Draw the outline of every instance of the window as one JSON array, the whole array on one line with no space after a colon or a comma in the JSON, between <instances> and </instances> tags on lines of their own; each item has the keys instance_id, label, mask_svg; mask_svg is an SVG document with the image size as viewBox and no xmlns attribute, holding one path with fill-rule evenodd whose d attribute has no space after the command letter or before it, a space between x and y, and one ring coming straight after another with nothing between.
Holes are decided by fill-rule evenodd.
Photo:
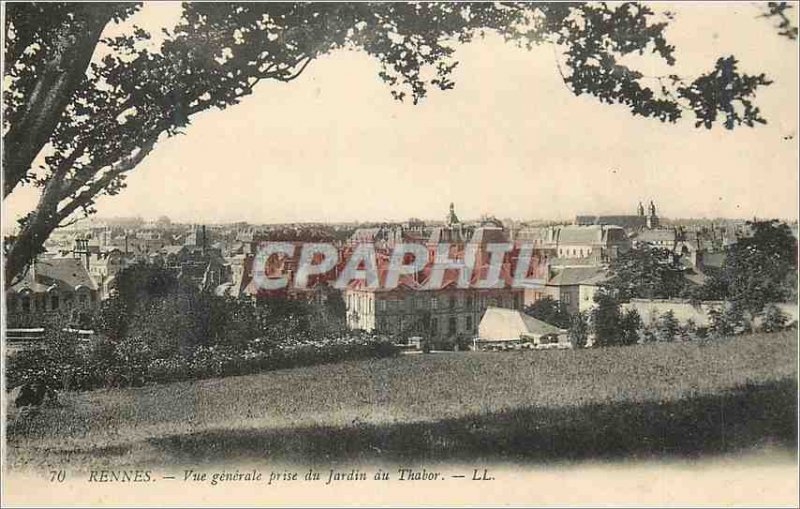
<instances>
[{"instance_id":1,"label":"window","mask_svg":"<svg viewBox=\"0 0 800 509\"><path fill-rule=\"evenodd\" d=\"M570 296L569 294L563 294L561 297L561 299L562 303L566 304L570 304L571 301Z\"/></svg>"},{"instance_id":2,"label":"window","mask_svg":"<svg viewBox=\"0 0 800 509\"><path fill-rule=\"evenodd\" d=\"M436 336L438 333L438 322L437 318L434 317L430 319L430 323L431 335Z\"/></svg>"},{"instance_id":3,"label":"window","mask_svg":"<svg viewBox=\"0 0 800 509\"><path fill-rule=\"evenodd\" d=\"M466 318L466 329L471 332L473 329L473 320L471 315L468 315Z\"/></svg>"},{"instance_id":4,"label":"window","mask_svg":"<svg viewBox=\"0 0 800 509\"><path fill-rule=\"evenodd\" d=\"M470 296L467 296L466 303L467 301L467 307L471 309L472 309L473 305L473 298L470 294Z\"/></svg>"},{"instance_id":5,"label":"window","mask_svg":"<svg viewBox=\"0 0 800 509\"><path fill-rule=\"evenodd\" d=\"M387 307L386 302L386 300L379 300L378 303L378 307L379 311L385 312Z\"/></svg>"},{"instance_id":6,"label":"window","mask_svg":"<svg viewBox=\"0 0 800 509\"><path fill-rule=\"evenodd\" d=\"M51 296L51 310L58 310L59 306L59 295L55 294Z\"/></svg>"},{"instance_id":7,"label":"window","mask_svg":"<svg viewBox=\"0 0 800 509\"><path fill-rule=\"evenodd\" d=\"M451 295L453 296L450 296L450 308L455 308L457 304L457 298L455 295Z\"/></svg>"},{"instance_id":8,"label":"window","mask_svg":"<svg viewBox=\"0 0 800 509\"><path fill-rule=\"evenodd\" d=\"M438 309L438 299L436 296L432 296L431 299L431 309L435 310Z\"/></svg>"},{"instance_id":9,"label":"window","mask_svg":"<svg viewBox=\"0 0 800 509\"><path fill-rule=\"evenodd\" d=\"M456 333L457 327L456 321L456 317L450 317L448 321L448 333L452 335Z\"/></svg>"}]
</instances>

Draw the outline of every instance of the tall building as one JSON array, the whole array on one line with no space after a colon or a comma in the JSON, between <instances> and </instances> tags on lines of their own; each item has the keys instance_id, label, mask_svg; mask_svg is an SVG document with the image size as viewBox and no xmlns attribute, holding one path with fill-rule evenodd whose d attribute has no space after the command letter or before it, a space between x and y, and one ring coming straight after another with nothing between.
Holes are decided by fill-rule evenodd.
<instances>
[{"instance_id":1,"label":"tall building","mask_svg":"<svg viewBox=\"0 0 800 509\"><path fill-rule=\"evenodd\" d=\"M417 274L402 276L396 288L386 289L384 283L388 258L378 257L378 268L382 284L377 288L366 288L361 281L352 281L344 291L347 324L349 328L395 335L402 339L414 336L425 336L440 346L465 345L477 335L478 325L487 307L498 307L517 310L522 308L524 289L511 287L511 252L503 261L500 278L505 283L502 288L483 289L475 288L476 281L486 277L488 259L479 248L469 288L459 288L457 284L457 271L451 270L445 271L443 284L434 290L426 288L432 271L430 265ZM462 257L468 244L484 247L488 244L509 242L506 234L499 221L484 221L477 227L463 223L456 213L452 202L443 225L433 228L425 243L428 249L429 261L433 261L437 250L446 245L452 258Z\"/></svg>"},{"instance_id":2,"label":"tall building","mask_svg":"<svg viewBox=\"0 0 800 509\"><path fill-rule=\"evenodd\" d=\"M415 283L409 279L394 289L368 289L356 283L344 290L347 324L349 328L395 335L406 338L417 335L429 337L434 343L455 344L470 340L476 336L478 325L487 308L492 307L520 310L523 306L523 289L507 287L496 289L458 288L454 281L437 290L423 290L421 284Z\"/></svg>"}]
</instances>

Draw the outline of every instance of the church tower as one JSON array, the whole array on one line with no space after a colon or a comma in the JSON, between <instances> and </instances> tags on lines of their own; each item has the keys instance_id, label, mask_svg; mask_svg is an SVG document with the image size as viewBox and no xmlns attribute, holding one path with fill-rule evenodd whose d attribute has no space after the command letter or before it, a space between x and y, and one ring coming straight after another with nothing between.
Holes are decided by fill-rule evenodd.
<instances>
[{"instance_id":1,"label":"church tower","mask_svg":"<svg viewBox=\"0 0 800 509\"><path fill-rule=\"evenodd\" d=\"M647 228L652 229L659 227L659 223L655 205L652 199L648 207L648 214L646 218Z\"/></svg>"},{"instance_id":2,"label":"church tower","mask_svg":"<svg viewBox=\"0 0 800 509\"><path fill-rule=\"evenodd\" d=\"M454 211L454 203L451 202L450 205L449 209L449 213L447 217L446 224L449 226L456 225L454 224L459 224L460 222Z\"/></svg>"},{"instance_id":3,"label":"church tower","mask_svg":"<svg viewBox=\"0 0 800 509\"><path fill-rule=\"evenodd\" d=\"M645 216L645 212L644 207L641 201L640 200L637 209L638 216L643 217Z\"/></svg>"}]
</instances>

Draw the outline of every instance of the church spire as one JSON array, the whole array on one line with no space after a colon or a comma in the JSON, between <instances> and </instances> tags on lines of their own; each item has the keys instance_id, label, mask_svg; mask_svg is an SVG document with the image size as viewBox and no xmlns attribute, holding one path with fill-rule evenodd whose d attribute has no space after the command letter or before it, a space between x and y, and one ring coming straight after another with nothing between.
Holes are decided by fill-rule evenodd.
<instances>
[{"instance_id":1,"label":"church spire","mask_svg":"<svg viewBox=\"0 0 800 509\"><path fill-rule=\"evenodd\" d=\"M452 225L460 223L460 222L454 211L454 203L451 202L450 205L446 223L449 225Z\"/></svg>"}]
</instances>

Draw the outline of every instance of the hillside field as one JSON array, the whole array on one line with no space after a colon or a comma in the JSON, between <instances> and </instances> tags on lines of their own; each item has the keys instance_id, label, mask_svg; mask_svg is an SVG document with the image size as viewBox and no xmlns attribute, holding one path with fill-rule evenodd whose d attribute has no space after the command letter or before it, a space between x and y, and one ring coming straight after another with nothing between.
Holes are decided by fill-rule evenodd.
<instances>
[{"instance_id":1,"label":"hillside field","mask_svg":"<svg viewBox=\"0 0 800 509\"><path fill-rule=\"evenodd\" d=\"M796 448L797 376L797 334L796 330L712 341L644 345L571 351L472 352L421 354L278 371L254 375L82 393L61 393L59 404L30 412L8 407L8 463L15 468L68 465L118 466L232 462L269 458L292 462L337 462L386 460L547 462L615 458L687 457L742 452L767 447L787 451Z\"/></svg>"}]
</instances>

